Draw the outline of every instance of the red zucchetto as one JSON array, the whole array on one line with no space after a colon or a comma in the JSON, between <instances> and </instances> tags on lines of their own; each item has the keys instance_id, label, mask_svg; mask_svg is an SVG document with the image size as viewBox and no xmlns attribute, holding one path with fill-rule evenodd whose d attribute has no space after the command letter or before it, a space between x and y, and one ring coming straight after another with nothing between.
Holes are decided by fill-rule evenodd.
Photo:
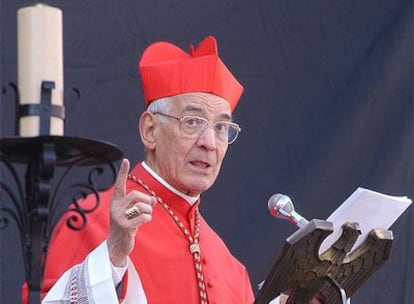
<instances>
[{"instance_id":1,"label":"red zucchetto","mask_svg":"<svg viewBox=\"0 0 414 304\"><path fill-rule=\"evenodd\" d=\"M196 49L191 45L189 54L176 46L167 42L158 42L151 45L145 50L139 63L139 67L142 81L146 108L153 101L160 98L186 93L195 92L202 92L215 94L225 99L229 102L232 112L237 104L244 89L218 56L217 43L214 37L208 35L199 45Z\"/></svg>"}]
</instances>

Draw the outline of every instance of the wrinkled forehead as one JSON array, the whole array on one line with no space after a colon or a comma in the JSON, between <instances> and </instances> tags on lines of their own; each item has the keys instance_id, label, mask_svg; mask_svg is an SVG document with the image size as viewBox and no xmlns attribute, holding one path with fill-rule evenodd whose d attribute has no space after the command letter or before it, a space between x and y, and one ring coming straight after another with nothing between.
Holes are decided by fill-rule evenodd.
<instances>
[{"instance_id":1,"label":"wrinkled forehead","mask_svg":"<svg viewBox=\"0 0 414 304\"><path fill-rule=\"evenodd\" d=\"M231 116L231 109L229 104L227 100L219 96L209 93L195 92L193 93L188 93L172 96L172 106L176 109L182 111L187 111L217 113L226 113Z\"/></svg>"}]
</instances>

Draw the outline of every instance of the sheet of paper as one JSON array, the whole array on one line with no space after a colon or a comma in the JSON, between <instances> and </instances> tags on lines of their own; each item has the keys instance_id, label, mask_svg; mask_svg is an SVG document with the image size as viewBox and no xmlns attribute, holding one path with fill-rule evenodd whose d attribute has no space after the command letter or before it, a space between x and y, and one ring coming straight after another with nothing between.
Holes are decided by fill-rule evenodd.
<instances>
[{"instance_id":1,"label":"sheet of paper","mask_svg":"<svg viewBox=\"0 0 414 304\"><path fill-rule=\"evenodd\" d=\"M327 249L338 239L342 232L341 226L346 222L358 222L361 232L361 234L354 245L353 250L359 246L364 241L371 230L380 228L387 231L398 218L409 206L413 202L407 197L400 197L387 195L363 188L358 188L350 197L343 202L343 204L330 215L327 220L333 223L334 232L325 239L321 245L319 252L322 253Z\"/></svg>"}]
</instances>

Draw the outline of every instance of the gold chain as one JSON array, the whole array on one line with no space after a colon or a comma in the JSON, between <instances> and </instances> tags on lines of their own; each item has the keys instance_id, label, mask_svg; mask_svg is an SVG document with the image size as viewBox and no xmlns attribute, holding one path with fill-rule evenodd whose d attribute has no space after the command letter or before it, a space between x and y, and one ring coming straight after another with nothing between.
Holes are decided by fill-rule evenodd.
<instances>
[{"instance_id":1,"label":"gold chain","mask_svg":"<svg viewBox=\"0 0 414 304\"><path fill-rule=\"evenodd\" d=\"M158 202L166 211L170 215L174 221L184 234L189 242L189 249L193 256L196 272L198 284L199 293L200 297L200 304L208 304L208 302L201 262L201 251L199 243L200 223L200 216L198 206L195 211L195 228L193 237L190 233L185 227L178 217L168 205L152 190L140 179L133 175L129 174L128 179L132 180L142 187L149 193L156 198Z\"/></svg>"}]
</instances>

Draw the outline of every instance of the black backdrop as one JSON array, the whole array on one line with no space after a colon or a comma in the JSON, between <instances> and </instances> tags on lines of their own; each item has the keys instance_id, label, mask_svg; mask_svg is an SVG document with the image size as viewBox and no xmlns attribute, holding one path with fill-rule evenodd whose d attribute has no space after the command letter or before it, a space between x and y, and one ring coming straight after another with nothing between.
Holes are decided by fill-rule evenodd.
<instances>
[{"instance_id":1,"label":"black backdrop","mask_svg":"<svg viewBox=\"0 0 414 304\"><path fill-rule=\"evenodd\" d=\"M237 142L230 147L220 176L214 187L203 195L202 212L235 254L248 267L254 287L265 277L284 241L295 229L290 223L272 219L267 213L267 199L276 192L286 193L293 198L297 210L308 218L326 218L356 187L361 186L389 194L413 196L413 0L311 0L245 0L173 1L163 0L141 1L136 0L66 1L44 1L62 8L64 19L64 64L65 104L67 108L66 135L106 140L119 146L133 163L143 157L143 148L137 137L137 121L143 106L137 64L139 56L149 43L160 40L171 41L186 49L190 43L196 44L205 36L211 34L218 38L220 55L246 88L235 115L243 130ZM354 297L354 303L414 303L414 214L412 206L392 227L395 240L391 258ZM20 7L33 4L38 1L1 0L1 136L14 136L14 95L8 83L17 83L16 11ZM19 303L19 289L23 279L21 252L16 232L11 229L1 231L1 273L0 303Z\"/></svg>"}]
</instances>

